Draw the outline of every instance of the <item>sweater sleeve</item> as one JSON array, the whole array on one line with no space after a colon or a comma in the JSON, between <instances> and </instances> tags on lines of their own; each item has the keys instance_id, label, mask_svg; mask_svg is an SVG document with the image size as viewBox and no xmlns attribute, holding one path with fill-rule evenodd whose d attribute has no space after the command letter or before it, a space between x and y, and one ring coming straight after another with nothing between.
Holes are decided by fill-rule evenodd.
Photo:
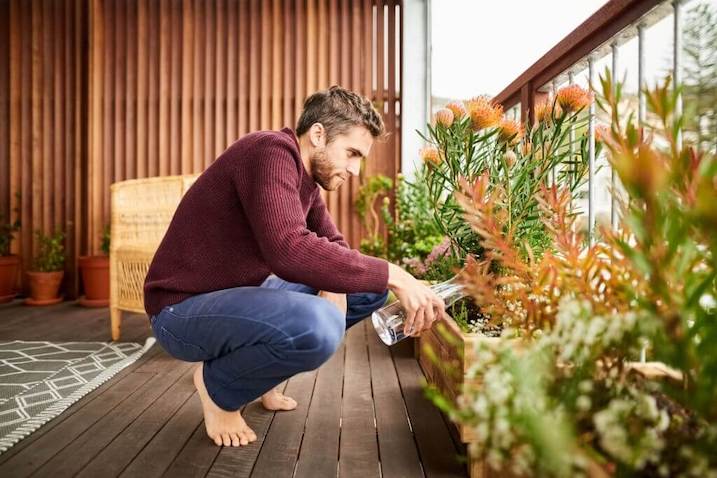
<instances>
[{"instance_id":1,"label":"sweater sleeve","mask_svg":"<svg viewBox=\"0 0 717 478\"><path fill-rule=\"evenodd\" d=\"M317 193L309 211L307 217L307 225L310 230L315 232L320 237L325 237L331 242L337 243L346 248L351 249L342 234L338 230L327 209L325 202L320 194Z\"/></svg>"},{"instance_id":2,"label":"sweater sleeve","mask_svg":"<svg viewBox=\"0 0 717 478\"><path fill-rule=\"evenodd\" d=\"M302 209L299 190L300 174L298 167L303 167L287 147L279 142L273 142L262 149L251 162L251 166L235 172L234 181L247 218L264 259L275 274L286 280L305 284L321 290L343 293L362 292L382 292L387 288L388 274L388 263L384 260L362 254L309 230Z\"/></svg>"}]
</instances>

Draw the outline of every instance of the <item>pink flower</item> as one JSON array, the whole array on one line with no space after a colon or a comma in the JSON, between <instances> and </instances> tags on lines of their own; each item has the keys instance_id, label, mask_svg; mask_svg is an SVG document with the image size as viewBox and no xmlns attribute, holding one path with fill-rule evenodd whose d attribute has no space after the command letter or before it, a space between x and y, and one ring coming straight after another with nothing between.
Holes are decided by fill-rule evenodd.
<instances>
[{"instance_id":1,"label":"pink flower","mask_svg":"<svg viewBox=\"0 0 717 478\"><path fill-rule=\"evenodd\" d=\"M424 262L424 265L427 269L434 262L440 258L444 258L450 250L451 243L449 238L446 237L441 243L435 246L427 257Z\"/></svg>"},{"instance_id":2,"label":"pink flower","mask_svg":"<svg viewBox=\"0 0 717 478\"><path fill-rule=\"evenodd\" d=\"M425 265L417 258L414 257L410 258L403 258L402 263L408 267L413 273L419 275L423 275L427 272Z\"/></svg>"}]
</instances>

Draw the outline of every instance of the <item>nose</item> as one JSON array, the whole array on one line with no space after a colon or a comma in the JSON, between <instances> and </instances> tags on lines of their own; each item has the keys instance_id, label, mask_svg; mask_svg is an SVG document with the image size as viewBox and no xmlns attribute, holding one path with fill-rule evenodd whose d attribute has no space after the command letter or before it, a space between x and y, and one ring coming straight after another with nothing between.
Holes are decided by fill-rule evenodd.
<instances>
[{"instance_id":1,"label":"nose","mask_svg":"<svg viewBox=\"0 0 717 478\"><path fill-rule=\"evenodd\" d=\"M360 161L358 162L349 164L347 168L347 170L350 174L354 176L358 176L360 172Z\"/></svg>"}]
</instances>

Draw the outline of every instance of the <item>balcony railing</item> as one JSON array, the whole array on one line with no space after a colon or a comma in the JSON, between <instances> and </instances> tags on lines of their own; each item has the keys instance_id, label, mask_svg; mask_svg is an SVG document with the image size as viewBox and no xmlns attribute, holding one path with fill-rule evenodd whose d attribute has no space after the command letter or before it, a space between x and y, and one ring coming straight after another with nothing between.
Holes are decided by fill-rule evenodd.
<instances>
[{"instance_id":1,"label":"balcony railing","mask_svg":"<svg viewBox=\"0 0 717 478\"><path fill-rule=\"evenodd\" d=\"M646 32L650 27L672 15L673 28L671 73L675 84L681 83L682 57L682 29L684 1L648 0L611 0L556 45L496 96L496 100L514 117L520 116L523 122L533 123L535 105L555 93L562 83L574 83L579 73L587 71L587 83L594 86L597 82L597 64L611 56L610 68L614 78L620 80L620 47L637 38L637 64L625 66L637 68L637 90L638 120L644 123L646 116L644 89L646 84L645 74ZM597 208L596 194L598 186L596 178L595 135L596 113L594 104L589 108L588 144L589 164L587 202L587 231L592 242ZM618 219L617 197L620 191L615 172L611 171L609 182L610 199L609 204L611 225L616 226ZM678 112L683 107L680 102Z\"/></svg>"}]
</instances>

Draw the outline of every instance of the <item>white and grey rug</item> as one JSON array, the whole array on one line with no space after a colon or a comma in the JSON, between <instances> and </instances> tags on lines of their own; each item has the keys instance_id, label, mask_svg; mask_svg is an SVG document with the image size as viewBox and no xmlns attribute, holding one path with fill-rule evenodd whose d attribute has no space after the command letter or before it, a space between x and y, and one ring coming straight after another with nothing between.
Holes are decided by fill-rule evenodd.
<instances>
[{"instance_id":1,"label":"white and grey rug","mask_svg":"<svg viewBox=\"0 0 717 478\"><path fill-rule=\"evenodd\" d=\"M152 336L143 344L124 342L107 343L103 342L70 342L54 343L42 341L20 341L0 342L0 455L47 422L61 414L67 408L142 356L156 342Z\"/></svg>"}]
</instances>

